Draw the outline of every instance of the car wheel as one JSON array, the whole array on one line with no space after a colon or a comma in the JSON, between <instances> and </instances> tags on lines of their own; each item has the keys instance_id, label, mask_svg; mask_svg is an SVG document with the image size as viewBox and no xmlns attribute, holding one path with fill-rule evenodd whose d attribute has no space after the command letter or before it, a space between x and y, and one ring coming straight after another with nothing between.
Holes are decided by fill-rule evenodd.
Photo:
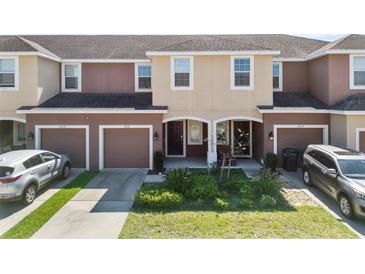
<instances>
[{"instance_id":1,"label":"car wheel","mask_svg":"<svg viewBox=\"0 0 365 274\"><path fill-rule=\"evenodd\" d=\"M344 195L341 195L339 199L339 205L341 213L347 218L352 218L354 217L354 213L353 209L352 204L348 197Z\"/></svg>"},{"instance_id":2,"label":"car wheel","mask_svg":"<svg viewBox=\"0 0 365 274\"><path fill-rule=\"evenodd\" d=\"M62 175L61 175L63 179L67 179L70 175L71 171L71 167L70 164L66 164L63 168L62 173Z\"/></svg>"},{"instance_id":3,"label":"car wheel","mask_svg":"<svg viewBox=\"0 0 365 274\"><path fill-rule=\"evenodd\" d=\"M24 191L23 196L23 203L26 205L28 205L32 203L36 197L37 192L37 188L35 184L29 184Z\"/></svg>"},{"instance_id":4,"label":"car wheel","mask_svg":"<svg viewBox=\"0 0 365 274\"><path fill-rule=\"evenodd\" d=\"M312 186L312 184L309 172L308 170L304 170L303 173L303 181L306 186Z\"/></svg>"}]
</instances>

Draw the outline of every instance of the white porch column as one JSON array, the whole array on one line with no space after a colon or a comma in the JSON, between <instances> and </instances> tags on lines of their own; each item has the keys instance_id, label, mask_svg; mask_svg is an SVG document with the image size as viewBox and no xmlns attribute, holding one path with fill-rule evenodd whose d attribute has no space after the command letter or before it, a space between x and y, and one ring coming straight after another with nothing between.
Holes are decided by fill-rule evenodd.
<instances>
[{"instance_id":1,"label":"white porch column","mask_svg":"<svg viewBox=\"0 0 365 274\"><path fill-rule=\"evenodd\" d=\"M208 143L207 162L209 164L213 164L211 163L217 162L217 158L216 141L216 124L214 121L210 121L212 122L208 123Z\"/></svg>"}]
</instances>

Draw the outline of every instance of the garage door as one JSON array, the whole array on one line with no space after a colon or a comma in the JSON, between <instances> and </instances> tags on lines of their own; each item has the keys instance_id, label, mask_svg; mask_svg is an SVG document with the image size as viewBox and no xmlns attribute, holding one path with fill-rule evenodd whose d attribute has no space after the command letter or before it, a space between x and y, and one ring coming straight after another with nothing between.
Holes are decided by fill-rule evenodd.
<instances>
[{"instance_id":1,"label":"garage door","mask_svg":"<svg viewBox=\"0 0 365 274\"><path fill-rule=\"evenodd\" d=\"M104 168L149 168L149 129L145 128L106 128L104 131Z\"/></svg>"},{"instance_id":2,"label":"garage door","mask_svg":"<svg viewBox=\"0 0 365 274\"><path fill-rule=\"evenodd\" d=\"M359 133L359 150L360 152L364 152L365 154L365 132L361 131Z\"/></svg>"},{"instance_id":3,"label":"garage door","mask_svg":"<svg viewBox=\"0 0 365 274\"><path fill-rule=\"evenodd\" d=\"M86 168L86 146L85 129L55 129L41 129L41 148L47 150L54 152L58 154L65 154L70 158L72 162L72 166L76 168Z\"/></svg>"},{"instance_id":4,"label":"garage door","mask_svg":"<svg viewBox=\"0 0 365 274\"><path fill-rule=\"evenodd\" d=\"M302 163L302 156L308 144L323 144L323 128L279 128L277 132L278 136L277 151L281 164L282 160L283 149L289 147L298 149L299 153L299 167Z\"/></svg>"}]
</instances>

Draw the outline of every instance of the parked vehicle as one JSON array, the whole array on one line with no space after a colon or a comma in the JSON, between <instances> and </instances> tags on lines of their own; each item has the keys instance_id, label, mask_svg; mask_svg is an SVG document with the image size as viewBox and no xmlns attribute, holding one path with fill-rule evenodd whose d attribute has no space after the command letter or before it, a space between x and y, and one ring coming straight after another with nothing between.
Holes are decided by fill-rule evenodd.
<instances>
[{"instance_id":1,"label":"parked vehicle","mask_svg":"<svg viewBox=\"0 0 365 274\"><path fill-rule=\"evenodd\" d=\"M309 145L304 153L303 166L303 181L307 186L316 185L325 192L338 201L340 210L345 217L350 218L356 216L361 217L365 217L365 155L355 151L340 148L328 145Z\"/></svg>"},{"instance_id":2,"label":"parked vehicle","mask_svg":"<svg viewBox=\"0 0 365 274\"><path fill-rule=\"evenodd\" d=\"M22 200L27 205L33 203L38 191L54 178L61 177L65 179L70 176L71 168L71 160L66 156L53 153L49 151L39 150L18 150L0 154L0 200Z\"/></svg>"}]
</instances>

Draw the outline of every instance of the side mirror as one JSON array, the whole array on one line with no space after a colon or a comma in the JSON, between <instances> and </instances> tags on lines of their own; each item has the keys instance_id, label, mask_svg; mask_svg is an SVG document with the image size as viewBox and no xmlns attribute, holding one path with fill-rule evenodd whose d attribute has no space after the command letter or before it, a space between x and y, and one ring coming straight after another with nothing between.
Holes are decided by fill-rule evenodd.
<instances>
[{"instance_id":1,"label":"side mirror","mask_svg":"<svg viewBox=\"0 0 365 274\"><path fill-rule=\"evenodd\" d=\"M327 169L326 172L328 174L336 175L339 173L335 170L337 169L329 168L331 169Z\"/></svg>"}]
</instances>

